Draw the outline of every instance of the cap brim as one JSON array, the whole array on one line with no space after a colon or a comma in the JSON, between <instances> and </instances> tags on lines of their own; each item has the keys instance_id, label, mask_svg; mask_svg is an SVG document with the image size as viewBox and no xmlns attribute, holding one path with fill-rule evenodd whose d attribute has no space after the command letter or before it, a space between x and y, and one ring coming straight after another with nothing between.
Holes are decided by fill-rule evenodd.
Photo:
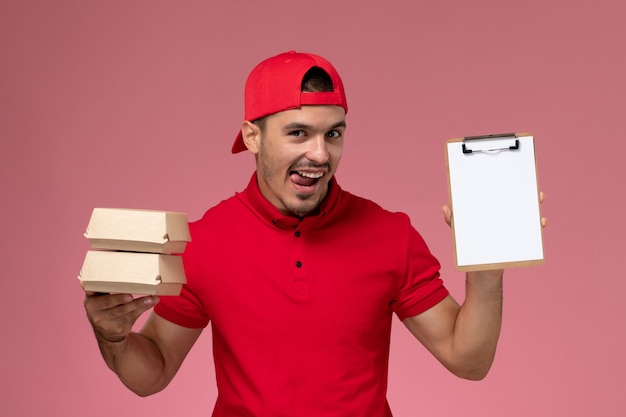
<instances>
[{"instance_id":1,"label":"cap brim","mask_svg":"<svg viewBox=\"0 0 626 417\"><path fill-rule=\"evenodd\" d=\"M233 154L241 152L247 150L247 149L243 141L242 134L241 130L240 130L236 138L231 150Z\"/></svg>"}]
</instances>

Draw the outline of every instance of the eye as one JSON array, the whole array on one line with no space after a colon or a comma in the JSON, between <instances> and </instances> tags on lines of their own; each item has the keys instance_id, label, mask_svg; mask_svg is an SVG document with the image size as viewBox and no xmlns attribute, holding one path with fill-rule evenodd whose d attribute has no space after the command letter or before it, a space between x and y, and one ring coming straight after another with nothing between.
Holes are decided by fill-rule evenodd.
<instances>
[{"instance_id":1,"label":"eye","mask_svg":"<svg viewBox=\"0 0 626 417\"><path fill-rule=\"evenodd\" d=\"M328 137L333 138L337 138L341 137L342 133L338 130L332 130L327 133L327 135Z\"/></svg>"},{"instance_id":2,"label":"eye","mask_svg":"<svg viewBox=\"0 0 626 417\"><path fill-rule=\"evenodd\" d=\"M288 133L288 135L296 137L300 137L304 136L304 131L302 130L293 130Z\"/></svg>"}]
</instances>

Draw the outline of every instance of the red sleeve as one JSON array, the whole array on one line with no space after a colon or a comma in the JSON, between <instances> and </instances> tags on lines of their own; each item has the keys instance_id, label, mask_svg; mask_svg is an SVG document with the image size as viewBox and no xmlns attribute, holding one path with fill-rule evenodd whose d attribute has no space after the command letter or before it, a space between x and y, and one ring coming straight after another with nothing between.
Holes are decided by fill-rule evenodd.
<instances>
[{"instance_id":1,"label":"red sleeve","mask_svg":"<svg viewBox=\"0 0 626 417\"><path fill-rule=\"evenodd\" d=\"M156 314L169 321L184 327L191 328L203 328L207 326L209 322L209 317L200 298L197 295L202 283L202 274L193 260L198 259L194 254L197 245L192 241L187 244L185 252L182 256L187 282L183 287L179 296L160 296L160 302L153 308ZM196 224L191 222L190 229L193 238Z\"/></svg>"},{"instance_id":2,"label":"red sleeve","mask_svg":"<svg viewBox=\"0 0 626 417\"><path fill-rule=\"evenodd\" d=\"M405 279L392 306L393 310L401 320L417 315L429 309L444 299L449 293L440 277L440 263L431 253L420 234L411 226L408 234L407 255L407 263Z\"/></svg>"}]
</instances>

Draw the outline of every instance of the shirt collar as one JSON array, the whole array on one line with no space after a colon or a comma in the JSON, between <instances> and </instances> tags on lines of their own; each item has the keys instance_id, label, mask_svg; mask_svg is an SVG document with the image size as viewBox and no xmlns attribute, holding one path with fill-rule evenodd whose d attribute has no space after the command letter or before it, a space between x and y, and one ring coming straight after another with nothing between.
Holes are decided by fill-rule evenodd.
<instances>
[{"instance_id":1,"label":"shirt collar","mask_svg":"<svg viewBox=\"0 0 626 417\"><path fill-rule=\"evenodd\" d=\"M247 187L243 193L253 208L261 217L279 228L288 230L297 228L301 223L315 223L326 216L331 211L338 199L340 192L340 188L334 176L331 179L329 183L329 192L323 200L317 213L303 218L292 216L284 215L263 196L258 185L256 170L250 180Z\"/></svg>"}]
</instances>

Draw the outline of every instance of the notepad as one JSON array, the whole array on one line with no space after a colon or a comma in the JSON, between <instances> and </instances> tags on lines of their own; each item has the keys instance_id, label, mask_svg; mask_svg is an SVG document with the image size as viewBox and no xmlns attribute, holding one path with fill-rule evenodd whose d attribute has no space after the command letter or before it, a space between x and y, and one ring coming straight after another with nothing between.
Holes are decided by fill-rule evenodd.
<instances>
[{"instance_id":1,"label":"notepad","mask_svg":"<svg viewBox=\"0 0 626 417\"><path fill-rule=\"evenodd\" d=\"M447 140L446 145L450 201L453 214L452 223L456 268L462 271L470 271L496 269L536 265L543 262L544 255L534 137L528 133L514 133L510 134L478 136Z\"/></svg>"}]
</instances>

